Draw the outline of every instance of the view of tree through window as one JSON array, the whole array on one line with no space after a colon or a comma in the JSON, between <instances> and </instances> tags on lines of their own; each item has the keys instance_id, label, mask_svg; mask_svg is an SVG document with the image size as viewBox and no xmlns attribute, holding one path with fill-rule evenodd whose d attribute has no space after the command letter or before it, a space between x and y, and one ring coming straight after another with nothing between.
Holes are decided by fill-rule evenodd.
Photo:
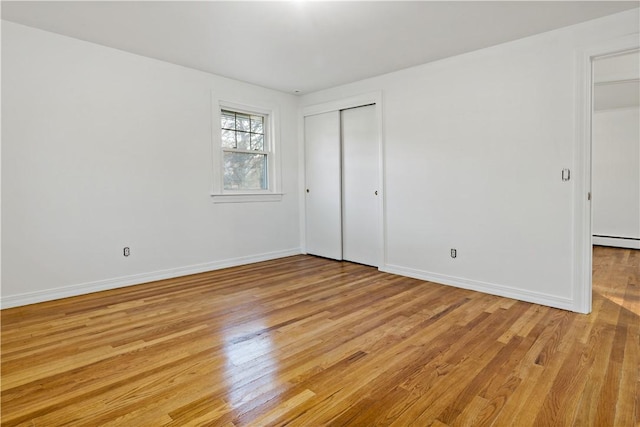
<instances>
[{"instance_id":1,"label":"view of tree through window","mask_svg":"<svg viewBox=\"0 0 640 427\"><path fill-rule=\"evenodd\" d=\"M267 170L268 142L265 136L265 116L231 111L227 110L221 110L221 132L224 167L224 190L268 190L268 175Z\"/></svg>"}]
</instances>

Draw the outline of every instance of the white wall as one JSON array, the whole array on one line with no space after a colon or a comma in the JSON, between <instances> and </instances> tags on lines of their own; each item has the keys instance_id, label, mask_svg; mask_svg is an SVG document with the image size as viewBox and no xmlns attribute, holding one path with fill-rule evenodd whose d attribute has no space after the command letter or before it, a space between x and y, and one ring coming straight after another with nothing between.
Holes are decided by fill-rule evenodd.
<instances>
[{"instance_id":1,"label":"white wall","mask_svg":"<svg viewBox=\"0 0 640 427\"><path fill-rule=\"evenodd\" d=\"M6 307L230 265L298 253L300 240L298 198L297 97L58 35L2 21L2 305ZM212 203L211 90L222 99L243 104L278 108L280 115L283 201L266 203ZM131 247L131 257L122 256L123 246Z\"/></svg>"},{"instance_id":2,"label":"white wall","mask_svg":"<svg viewBox=\"0 0 640 427\"><path fill-rule=\"evenodd\" d=\"M340 87L303 96L303 106L333 101L376 90L382 90L384 111L386 260L384 270L579 311L574 293L574 182L561 182L561 169L578 169L573 163L576 146L576 50L639 31L636 10ZM457 259L450 258L450 247L459 250Z\"/></svg>"},{"instance_id":3,"label":"white wall","mask_svg":"<svg viewBox=\"0 0 640 427\"><path fill-rule=\"evenodd\" d=\"M602 58L598 58L594 61L593 74L593 79L594 83L617 82L637 79L640 74L640 52L636 51Z\"/></svg>"},{"instance_id":4,"label":"white wall","mask_svg":"<svg viewBox=\"0 0 640 427\"><path fill-rule=\"evenodd\" d=\"M636 241L619 241L624 246L634 243L633 247L640 247L640 109L637 107L596 111L593 115L593 154L593 236L622 237L628 239L636 239ZM594 243L603 243L597 241L594 237Z\"/></svg>"}]
</instances>

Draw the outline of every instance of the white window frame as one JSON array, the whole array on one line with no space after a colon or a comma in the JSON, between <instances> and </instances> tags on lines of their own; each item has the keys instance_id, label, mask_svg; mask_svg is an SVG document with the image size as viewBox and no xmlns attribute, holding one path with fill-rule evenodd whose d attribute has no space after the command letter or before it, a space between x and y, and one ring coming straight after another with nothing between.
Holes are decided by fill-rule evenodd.
<instances>
[{"instance_id":1,"label":"white window frame","mask_svg":"<svg viewBox=\"0 0 640 427\"><path fill-rule=\"evenodd\" d=\"M280 190L280 181L279 130L279 116L277 108L268 108L220 100L213 96L212 108L213 182L213 189L211 193L212 201L216 203L243 202L269 202L280 201L283 195ZM224 150L222 146L221 111L226 110L240 113L264 116L265 146L263 151L267 156L267 181L268 188L264 190L232 190L224 189Z\"/></svg>"}]
</instances>

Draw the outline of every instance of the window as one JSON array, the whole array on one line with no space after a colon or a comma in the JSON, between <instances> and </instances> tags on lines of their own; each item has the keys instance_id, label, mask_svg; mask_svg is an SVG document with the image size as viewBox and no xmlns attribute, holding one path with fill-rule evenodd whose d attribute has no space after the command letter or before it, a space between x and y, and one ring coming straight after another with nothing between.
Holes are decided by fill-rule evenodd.
<instances>
[{"instance_id":1,"label":"window","mask_svg":"<svg viewBox=\"0 0 640 427\"><path fill-rule=\"evenodd\" d=\"M267 123L264 115L251 114L222 109L221 114L221 140L223 155L224 172L223 177L223 190L238 190L245 191L268 190L269 186L268 138L265 130Z\"/></svg>"},{"instance_id":2,"label":"window","mask_svg":"<svg viewBox=\"0 0 640 427\"><path fill-rule=\"evenodd\" d=\"M214 177L212 197L214 202L234 202L279 201L283 195L279 192L279 160L276 155L278 131L277 110L247 106L220 101L214 97L214 106L218 107L214 112L214 123L219 124L214 127Z\"/></svg>"}]
</instances>

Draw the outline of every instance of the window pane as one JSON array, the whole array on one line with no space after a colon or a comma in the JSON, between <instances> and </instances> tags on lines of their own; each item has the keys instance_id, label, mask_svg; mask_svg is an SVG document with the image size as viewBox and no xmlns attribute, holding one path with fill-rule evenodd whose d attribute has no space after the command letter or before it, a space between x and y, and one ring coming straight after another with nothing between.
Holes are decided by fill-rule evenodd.
<instances>
[{"instance_id":1,"label":"window pane","mask_svg":"<svg viewBox=\"0 0 640 427\"><path fill-rule=\"evenodd\" d=\"M264 118L261 116L251 116L251 132L256 133L262 134L264 133L263 126L263 122Z\"/></svg>"},{"instance_id":2,"label":"window pane","mask_svg":"<svg viewBox=\"0 0 640 427\"><path fill-rule=\"evenodd\" d=\"M262 154L253 154L229 152L224 152L224 190L264 190L268 188L267 177L267 156Z\"/></svg>"},{"instance_id":3,"label":"window pane","mask_svg":"<svg viewBox=\"0 0 640 427\"><path fill-rule=\"evenodd\" d=\"M224 129L235 129L235 114L231 112L225 111L223 110L221 113L221 127Z\"/></svg>"},{"instance_id":4,"label":"window pane","mask_svg":"<svg viewBox=\"0 0 640 427\"><path fill-rule=\"evenodd\" d=\"M251 134L251 149L254 150L264 151L264 136L260 134Z\"/></svg>"},{"instance_id":5,"label":"window pane","mask_svg":"<svg viewBox=\"0 0 640 427\"><path fill-rule=\"evenodd\" d=\"M247 132L238 132L240 131L236 132L237 149L245 150L249 150L251 149L250 144L250 134Z\"/></svg>"},{"instance_id":6,"label":"window pane","mask_svg":"<svg viewBox=\"0 0 640 427\"><path fill-rule=\"evenodd\" d=\"M222 147L229 148L236 148L236 144L235 137L236 132L232 130L222 130Z\"/></svg>"},{"instance_id":7,"label":"window pane","mask_svg":"<svg viewBox=\"0 0 640 427\"><path fill-rule=\"evenodd\" d=\"M238 130L249 131L250 129L250 116L237 113L236 116L236 129Z\"/></svg>"}]
</instances>

